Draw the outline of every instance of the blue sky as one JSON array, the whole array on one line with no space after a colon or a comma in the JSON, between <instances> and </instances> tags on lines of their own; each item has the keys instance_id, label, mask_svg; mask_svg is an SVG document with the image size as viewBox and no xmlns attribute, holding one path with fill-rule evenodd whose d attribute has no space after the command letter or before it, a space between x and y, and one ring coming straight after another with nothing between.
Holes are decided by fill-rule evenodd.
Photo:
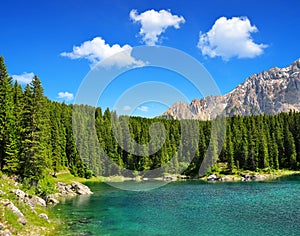
<instances>
[{"instance_id":1,"label":"blue sky","mask_svg":"<svg viewBox=\"0 0 300 236\"><path fill-rule=\"evenodd\" d=\"M202 1L190 0L154 0L150 1L138 0L112 0L108 1L90 0L14 1L2 1L0 19L1 24L0 37L0 55L4 56L10 74L20 81L28 82L34 73L41 78L47 96L52 100L73 102L71 95L75 95L83 79L90 70L92 65L115 52L141 45L160 45L175 48L181 50L195 58L205 66L216 82L222 94L229 92L251 75L274 66L283 67L288 65L300 57L299 43L300 41L299 16L300 2L292 0L253 1L221 0ZM136 83L151 80L162 81L178 88L191 100L200 96L195 89L189 87L183 79L173 73L146 68L140 68L135 72L127 73L112 84L108 92L104 93L99 103L103 107L113 107L114 103L118 96ZM160 114L167 107L149 103L140 105L134 114L151 117Z\"/></svg>"}]
</instances>

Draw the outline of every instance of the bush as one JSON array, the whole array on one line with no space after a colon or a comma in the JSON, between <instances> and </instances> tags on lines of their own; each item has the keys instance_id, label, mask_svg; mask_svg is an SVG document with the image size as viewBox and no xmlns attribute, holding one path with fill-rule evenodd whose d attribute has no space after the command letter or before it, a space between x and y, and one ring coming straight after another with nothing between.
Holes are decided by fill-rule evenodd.
<instances>
[{"instance_id":1,"label":"bush","mask_svg":"<svg viewBox=\"0 0 300 236\"><path fill-rule=\"evenodd\" d=\"M55 187L55 182L52 180L48 178L43 178L45 179L41 179L39 182L36 191L37 189L37 194L43 196L47 196L45 195L56 193L57 191Z\"/></svg>"},{"instance_id":2,"label":"bush","mask_svg":"<svg viewBox=\"0 0 300 236\"><path fill-rule=\"evenodd\" d=\"M22 190L31 195L34 195L36 192L36 187L33 187L31 183L33 181L29 178L24 178L22 182Z\"/></svg>"},{"instance_id":3,"label":"bush","mask_svg":"<svg viewBox=\"0 0 300 236\"><path fill-rule=\"evenodd\" d=\"M85 173L85 177L86 179L90 179L93 175L93 172L91 170L87 170Z\"/></svg>"}]
</instances>

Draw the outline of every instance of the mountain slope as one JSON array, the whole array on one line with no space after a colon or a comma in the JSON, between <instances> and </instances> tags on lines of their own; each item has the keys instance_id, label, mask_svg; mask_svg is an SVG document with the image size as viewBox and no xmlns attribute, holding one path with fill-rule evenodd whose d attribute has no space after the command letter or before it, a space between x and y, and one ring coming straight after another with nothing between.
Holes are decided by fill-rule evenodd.
<instances>
[{"instance_id":1,"label":"mountain slope","mask_svg":"<svg viewBox=\"0 0 300 236\"><path fill-rule=\"evenodd\" d=\"M167 117L175 119L194 119L209 120L215 118L218 108L225 108L225 111L228 116L239 115L243 116L265 114L276 114L282 112L287 112L291 110L300 111L300 58L289 66L284 68L280 68L274 67L268 70L251 76L246 79L245 82L236 87L232 92L222 96L211 96L201 99L195 99L189 104L185 104L179 101L162 114L161 117Z\"/></svg>"}]
</instances>

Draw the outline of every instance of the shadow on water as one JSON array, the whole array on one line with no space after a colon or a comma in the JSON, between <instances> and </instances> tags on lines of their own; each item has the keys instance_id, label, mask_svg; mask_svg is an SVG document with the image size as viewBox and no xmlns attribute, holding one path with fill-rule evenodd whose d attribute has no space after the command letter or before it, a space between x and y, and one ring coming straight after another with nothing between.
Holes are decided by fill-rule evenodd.
<instances>
[{"instance_id":1,"label":"shadow on water","mask_svg":"<svg viewBox=\"0 0 300 236\"><path fill-rule=\"evenodd\" d=\"M280 177L275 180L277 181L293 181L297 182L300 181L300 174L292 174L294 175L289 175Z\"/></svg>"}]
</instances>

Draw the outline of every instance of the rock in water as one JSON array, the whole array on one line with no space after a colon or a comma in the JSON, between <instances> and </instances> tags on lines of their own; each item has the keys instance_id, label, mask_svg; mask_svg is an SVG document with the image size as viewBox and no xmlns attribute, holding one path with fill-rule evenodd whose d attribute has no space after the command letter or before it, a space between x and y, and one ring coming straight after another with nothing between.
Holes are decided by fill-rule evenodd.
<instances>
[{"instance_id":1,"label":"rock in water","mask_svg":"<svg viewBox=\"0 0 300 236\"><path fill-rule=\"evenodd\" d=\"M54 194L50 194L45 197L46 202L48 203L46 204L55 205L59 203L59 200L56 199L58 198L62 195L60 193L56 193Z\"/></svg>"},{"instance_id":2,"label":"rock in water","mask_svg":"<svg viewBox=\"0 0 300 236\"><path fill-rule=\"evenodd\" d=\"M90 188L85 185L82 184L78 182L76 182L72 184L72 188L74 191L75 192L80 195L86 195L93 194L93 193L90 189Z\"/></svg>"},{"instance_id":3,"label":"rock in water","mask_svg":"<svg viewBox=\"0 0 300 236\"><path fill-rule=\"evenodd\" d=\"M56 187L60 192L63 195L74 196L77 194L72 190L72 186L62 182L58 182L56 185Z\"/></svg>"},{"instance_id":4,"label":"rock in water","mask_svg":"<svg viewBox=\"0 0 300 236\"><path fill-rule=\"evenodd\" d=\"M219 180L219 177L215 174L213 174L207 177L207 181L215 181Z\"/></svg>"}]
</instances>

